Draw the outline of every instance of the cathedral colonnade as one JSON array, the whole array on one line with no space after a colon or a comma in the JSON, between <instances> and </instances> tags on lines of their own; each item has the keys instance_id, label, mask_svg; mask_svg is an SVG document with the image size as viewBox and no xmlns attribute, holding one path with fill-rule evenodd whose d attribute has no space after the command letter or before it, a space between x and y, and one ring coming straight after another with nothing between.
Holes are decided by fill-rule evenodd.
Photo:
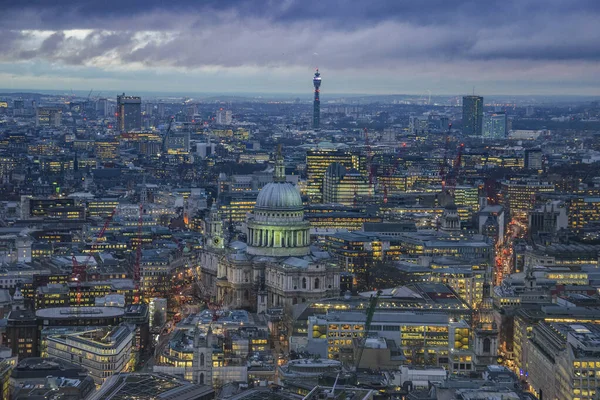
<instances>
[{"instance_id":1,"label":"cathedral colonnade","mask_svg":"<svg viewBox=\"0 0 600 400\"><path fill-rule=\"evenodd\" d=\"M259 227L261 228L248 227L248 245L255 247L288 247L286 248L303 247L308 246L310 242L309 232L304 229L294 230L284 229L273 227Z\"/></svg>"}]
</instances>

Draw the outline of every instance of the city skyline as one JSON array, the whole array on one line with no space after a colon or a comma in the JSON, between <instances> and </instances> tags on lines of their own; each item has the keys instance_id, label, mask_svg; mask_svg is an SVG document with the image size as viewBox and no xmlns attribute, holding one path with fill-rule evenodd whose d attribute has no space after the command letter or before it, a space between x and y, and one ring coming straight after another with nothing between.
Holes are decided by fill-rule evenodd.
<instances>
[{"instance_id":1,"label":"city skyline","mask_svg":"<svg viewBox=\"0 0 600 400\"><path fill-rule=\"evenodd\" d=\"M44 94L14 91L0 95L0 340L0 381L5 399L52 398L65 394L80 400L114 397L259 400L277 395L280 400L349 396L361 400L413 398L595 399L600 383L588 377L600 370L600 290L598 257L600 250L600 103L597 98L558 96L401 96L337 96L329 94L329 72L312 70L312 108L309 92L296 96L149 96L150 91L64 90ZM344 373L343 393L330 386ZM378 389L360 387L357 375ZM308 387L314 395L297 395Z\"/></svg>"},{"instance_id":2,"label":"city skyline","mask_svg":"<svg viewBox=\"0 0 600 400\"><path fill-rule=\"evenodd\" d=\"M165 92L183 91L233 93L304 93L310 90L305 76L317 66L327 74L327 93L368 94L466 94L474 86L478 94L591 95L599 91L595 78L600 69L596 62L600 29L595 25L600 9L593 1L579 2L577 9L565 0L543 1L532 0L474 5L463 1L449 2L431 1L424 3L382 1L374 4L339 1L334 4L292 1L274 4L252 1L204 2L202 6L184 1L164 6L157 2L109 2L101 6L91 2L31 2L26 5L6 5L2 18L4 42L0 48L0 87L10 90L27 89L46 90L104 88L108 90L135 91L152 89Z\"/></svg>"},{"instance_id":3,"label":"city skyline","mask_svg":"<svg viewBox=\"0 0 600 400\"><path fill-rule=\"evenodd\" d=\"M449 400L600 400L600 165L599 0L542 0L261 0L121 0L33 0L1 4L0 38L0 390L2 399L277 400Z\"/></svg>"}]
</instances>

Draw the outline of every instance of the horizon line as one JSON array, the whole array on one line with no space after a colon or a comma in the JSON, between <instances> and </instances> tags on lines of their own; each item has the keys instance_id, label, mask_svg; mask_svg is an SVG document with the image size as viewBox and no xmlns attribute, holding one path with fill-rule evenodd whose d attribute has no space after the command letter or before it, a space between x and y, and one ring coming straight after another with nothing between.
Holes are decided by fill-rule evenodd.
<instances>
[{"instance_id":1,"label":"horizon line","mask_svg":"<svg viewBox=\"0 0 600 400\"><path fill-rule=\"evenodd\" d=\"M140 93L159 95L178 95L177 97L189 95L213 96L237 96L241 97L250 96L303 96L310 99L313 93L297 92L259 92L243 91L205 92L183 91L139 90L105 89L97 92L100 93L117 93L127 92L135 94ZM346 96L359 97L363 96L376 97L410 96L437 97L460 97L474 95L469 93L459 94L445 94L403 93L354 93L330 92L326 95L333 96ZM493 94L474 94L483 97L564 97L587 98L600 98L600 95L582 94L517 94L495 93ZM90 91L83 89L37 89L15 88L0 88L0 94L20 93L45 94L57 94L52 92L79 92L86 93ZM103 98L107 96L99 96ZM97 98L97 95L92 97Z\"/></svg>"}]
</instances>

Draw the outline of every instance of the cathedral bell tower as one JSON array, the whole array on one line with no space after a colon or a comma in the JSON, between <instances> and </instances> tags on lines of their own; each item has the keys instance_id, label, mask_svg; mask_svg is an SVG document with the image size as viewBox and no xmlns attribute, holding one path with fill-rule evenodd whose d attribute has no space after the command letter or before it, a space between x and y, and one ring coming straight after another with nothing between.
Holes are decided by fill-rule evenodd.
<instances>
[{"instance_id":1,"label":"cathedral bell tower","mask_svg":"<svg viewBox=\"0 0 600 400\"><path fill-rule=\"evenodd\" d=\"M12 300L12 310L14 311L25 310L25 300L20 288L20 284L19 283L16 287Z\"/></svg>"},{"instance_id":2,"label":"cathedral bell tower","mask_svg":"<svg viewBox=\"0 0 600 400\"><path fill-rule=\"evenodd\" d=\"M209 326L208 332L204 334L197 332L194 339L194 352L192 364L193 372L193 379L195 384L213 386L212 372L213 368L212 363L213 348L216 339L213 335L212 330Z\"/></svg>"},{"instance_id":3,"label":"cathedral bell tower","mask_svg":"<svg viewBox=\"0 0 600 400\"><path fill-rule=\"evenodd\" d=\"M493 302L489 294L489 286L487 283L484 287L483 299L478 311L473 332L474 340L475 366L477 370L484 370L489 365L493 365L497 364L498 350L498 339L499 331L494 318Z\"/></svg>"},{"instance_id":4,"label":"cathedral bell tower","mask_svg":"<svg viewBox=\"0 0 600 400\"><path fill-rule=\"evenodd\" d=\"M216 205L216 201L213 202L208 218L205 219L204 223L204 227L205 243L207 247L221 249L225 247L223 223Z\"/></svg>"}]
</instances>

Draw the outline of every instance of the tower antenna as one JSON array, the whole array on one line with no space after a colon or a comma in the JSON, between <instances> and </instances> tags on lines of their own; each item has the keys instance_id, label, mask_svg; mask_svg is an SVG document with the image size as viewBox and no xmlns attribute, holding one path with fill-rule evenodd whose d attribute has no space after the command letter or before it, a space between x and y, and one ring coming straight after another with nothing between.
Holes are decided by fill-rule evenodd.
<instances>
[{"instance_id":1,"label":"tower antenna","mask_svg":"<svg viewBox=\"0 0 600 400\"><path fill-rule=\"evenodd\" d=\"M320 72L317 66L313 79L314 92L313 113L313 129L319 129L320 125L320 93L321 79Z\"/></svg>"}]
</instances>

